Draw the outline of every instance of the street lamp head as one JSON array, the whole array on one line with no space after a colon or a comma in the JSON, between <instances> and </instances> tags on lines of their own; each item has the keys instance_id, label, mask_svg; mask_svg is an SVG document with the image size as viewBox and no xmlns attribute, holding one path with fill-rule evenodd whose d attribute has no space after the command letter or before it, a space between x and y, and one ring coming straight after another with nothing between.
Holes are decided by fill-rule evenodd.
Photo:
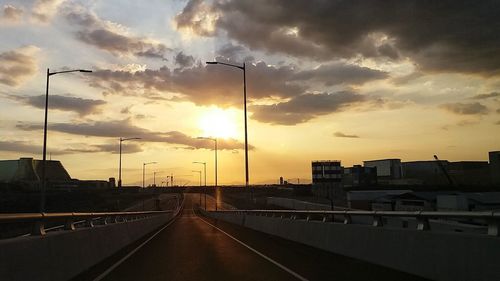
<instances>
[{"instance_id":1,"label":"street lamp head","mask_svg":"<svg viewBox=\"0 0 500 281\"><path fill-rule=\"evenodd\" d=\"M80 69L79 72L90 73L94 72L91 70Z\"/></svg>"},{"instance_id":2,"label":"street lamp head","mask_svg":"<svg viewBox=\"0 0 500 281\"><path fill-rule=\"evenodd\" d=\"M210 64L215 65L213 64L218 64L218 62L214 61L207 61L206 64Z\"/></svg>"}]
</instances>

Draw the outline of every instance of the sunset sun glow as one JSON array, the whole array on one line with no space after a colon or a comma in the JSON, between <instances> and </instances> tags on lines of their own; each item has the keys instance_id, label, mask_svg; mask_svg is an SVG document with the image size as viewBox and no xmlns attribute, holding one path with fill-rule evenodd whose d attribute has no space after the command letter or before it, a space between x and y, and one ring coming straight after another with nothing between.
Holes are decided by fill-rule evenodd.
<instances>
[{"instance_id":1,"label":"sunset sun glow","mask_svg":"<svg viewBox=\"0 0 500 281\"><path fill-rule=\"evenodd\" d=\"M207 137L228 138L236 138L238 134L237 133L237 126L235 121L236 117L234 112L228 110L224 110L217 108L213 108L202 114L202 115L199 121L199 126L202 131L202 135Z\"/></svg>"}]
</instances>

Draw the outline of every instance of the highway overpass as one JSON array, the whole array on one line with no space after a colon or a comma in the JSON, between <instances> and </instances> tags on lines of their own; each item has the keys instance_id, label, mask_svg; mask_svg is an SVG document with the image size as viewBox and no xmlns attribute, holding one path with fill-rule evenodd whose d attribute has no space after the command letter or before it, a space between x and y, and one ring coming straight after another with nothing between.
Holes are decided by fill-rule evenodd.
<instances>
[{"instance_id":1,"label":"highway overpass","mask_svg":"<svg viewBox=\"0 0 500 281\"><path fill-rule=\"evenodd\" d=\"M365 247L365 257L354 258L363 247L356 246L346 233L357 232L352 237L361 245L367 241L382 245L389 243L384 235L390 234L395 241L394 247L399 247L408 238L417 246L421 243L426 247L425 241L433 241L435 235L449 235L451 243L443 247L453 246L453 240L466 238L471 244L463 246L488 245L488 249L471 249L485 258L494 258L498 253L499 237L493 233L468 234L460 233L434 233L425 229L405 230L382 226L383 219L379 221L380 225L350 225L347 221L343 223L332 223L330 214L318 212L307 215L300 213L291 218L292 211L240 211L204 212L197 209L200 197L196 194L186 194L184 203L174 210L159 212L124 214L121 221L114 214L88 215L86 227L64 230L0 241L0 276L2 280L116 280L385 280L423 280L430 276L437 280L444 280L458 269L452 264L439 269L442 274L429 275L429 269L405 270L416 274L407 273L393 268L406 268L390 261L407 261L413 254L410 248L397 250L408 256L372 262L365 261L377 256L383 257L392 252L372 253L370 247ZM500 270L492 265L497 259L469 261L470 276L476 276L476 280L498 280ZM336 248L328 247L314 241L325 228L328 232L328 239L336 239ZM447 252L440 253L441 257L452 261L457 249L451 249ZM419 251L413 260L431 260L436 257L419 256ZM310 240L294 242L297 237ZM477 265L483 263L482 271L477 270ZM92 216L96 223L87 223ZM427 240L418 240L423 233ZM352 254L344 250L352 248ZM419 268L419 264L407 265ZM5 214L0 221L6 222ZM107 219L115 217L110 223ZM115 250L106 251L108 247Z\"/></svg>"}]
</instances>

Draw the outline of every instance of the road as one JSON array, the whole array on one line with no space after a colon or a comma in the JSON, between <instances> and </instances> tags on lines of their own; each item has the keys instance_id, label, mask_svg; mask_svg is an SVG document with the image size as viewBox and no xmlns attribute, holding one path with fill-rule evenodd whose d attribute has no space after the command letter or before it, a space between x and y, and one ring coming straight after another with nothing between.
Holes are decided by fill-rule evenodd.
<instances>
[{"instance_id":1,"label":"road","mask_svg":"<svg viewBox=\"0 0 500 281\"><path fill-rule=\"evenodd\" d=\"M393 270L330 253L238 226L198 216L193 209L199 198L194 194L187 194L184 210L178 218L135 252L125 259L126 253L110 260L80 276L77 280L243 280L364 280L424 280L417 277Z\"/></svg>"}]
</instances>

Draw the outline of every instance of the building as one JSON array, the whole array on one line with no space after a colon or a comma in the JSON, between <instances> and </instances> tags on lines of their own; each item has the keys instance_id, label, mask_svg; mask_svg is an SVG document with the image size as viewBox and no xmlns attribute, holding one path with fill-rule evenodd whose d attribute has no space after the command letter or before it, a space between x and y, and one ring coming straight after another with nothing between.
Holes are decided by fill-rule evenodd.
<instances>
[{"instance_id":1,"label":"building","mask_svg":"<svg viewBox=\"0 0 500 281\"><path fill-rule=\"evenodd\" d=\"M364 167L372 167L376 168L378 181L380 183L390 183L391 180L401 179L402 175L401 160L399 159L382 159L378 160L374 160L364 161Z\"/></svg>"},{"instance_id":2,"label":"building","mask_svg":"<svg viewBox=\"0 0 500 281\"><path fill-rule=\"evenodd\" d=\"M9 183L21 183L24 185L34 188L38 188L42 177L43 161L31 158L21 158L18 160L0 160L0 182ZM109 181L101 180L84 180L72 179L70 175L60 161L56 160L46 160L46 180L49 188L72 188L76 187L89 188L101 188L114 187L115 183L114 178L110 178Z\"/></svg>"},{"instance_id":3,"label":"building","mask_svg":"<svg viewBox=\"0 0 500 281\"><path fill-rule=\"evenodd\" d=\"M31 158L21 158L18 160L0 160L0 182L39 182L42 176L43 162L44 161ZM58 182L71 181L71 177L60 161L54 160L46 160L46 177L47 181Z\"/></svg>"},{"instance_id":4,"label":"building","mask_svg":"<svg viewBox=\"0 0 500 281\"><path fill-rule=\"evenodd\" d=\"M492 184L500 187L500 151L493 151L489 152L489 158L490 174L491 182Z\"/></svg>"},{"instance_id":5,"label":"building","mask_svg":"<svg viewBox=\"0 0 500 281\"><path fill-rule=\"evenodd\" d=\"M415 183L422 185L449 185L447 178L439 166L438 161L447 169L449 162L446 160L430 160L426 161L418 161L402 162L402 178L406 180L415 180Z\"/></svg>"},{"instance_id":6,"label":"building","mask_svg":"<svg viewBox=\"0 0 500 281\"><path fill-rule=\"evenodd\" d=\"M312 161L311 165L312 167L312 192L316 195L324 197L331 199L335 198L339 199L345 197L345 195L342 189L342 179L343 169L339 160L327 160L323 161Z\"/></svg>"},{"instance_id":7,"label":"building","mask_svg":"<svg viewBox=\"0 0 500 281\"><path fill-rule=\"evenodd\" d=\"M377 185L377 171L376 167L363 167L360 165L355 165L352 167L347 167L343 169L342 183L345 188L354 188L374 186Z\"/></svg>"}]
</instances>

